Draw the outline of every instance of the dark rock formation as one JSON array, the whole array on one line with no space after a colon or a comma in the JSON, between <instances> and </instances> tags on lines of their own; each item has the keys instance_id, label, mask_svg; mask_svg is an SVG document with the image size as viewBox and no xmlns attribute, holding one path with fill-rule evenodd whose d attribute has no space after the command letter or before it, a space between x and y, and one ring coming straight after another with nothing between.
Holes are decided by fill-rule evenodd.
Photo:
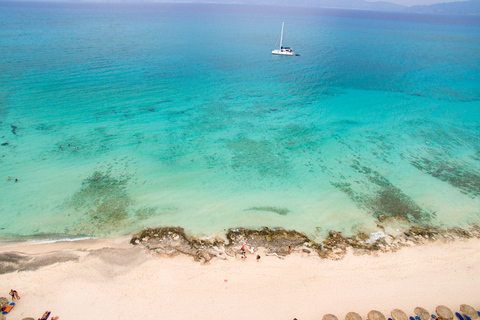
<instances>
[{"instance_id":1,"label":"dark rock formation","mask_svg":"<svg viewBox=\"0 0 480 320\"><path fill-rule=\"evenodd\" d=\"M288 231L280 228L272 229L265 227L260 230L254 230L239 228L241 229L230 229L226 235L228 242L228 246L232 246L241 245L245 243L256 248L261 247L265 248L269 252L274 252L281 255L288 254L288 246L295 247L301 246L305 243L310 241L307 236L296 231Z\"/></svg>"},{"instance_id":2,"label":"dark rock formation","mask_svg":"<svg viewBox=\"0 0 480 320\"><path fill-rule=\"evenodd\" d=\"M135 245L140 244L146 248L160 254L174 255L181 253L191 255L197 261L208 262L214 257L225 258L224 251L217 246L223 243L223 240L213 239L202 240L187 236L183 228L171 227L166 227L164 228L151 228L144 230L133 236L130 242Z\"/></svg>"},{"instance_id":3,"label":"dark rock formation","mask_svg":"<svg viewBox=\"0 0 480 320\"><path fill-rule=\"evenodd\" d=\"M351 237L345 237L340 232L330 231L328 237L320 243L316 243L300 232L293 230L289 231L280 228L272 229L265 227L259 230L246 229L242 228L228 230L224 239L213 237L202 239L198 239L185 233L184 229L175 227L152 228L144 230L134 235L131 240L131 244L140 245L151 251L161 254L169 255L186 254L192 256L195 260L206 263L215 257L225 260L227 255L234 257L239 254L243 244L247 244L247 250L253 254L260 247L264 248L267 255L274 255L281 258L289 253L288 247L308 255L315 253L322 258L337 260L342 259L350 248L355 255L360 255L378 252L394 252L405 246L415 246L431 241L450 241L461 238L469 238L473 237L480 238L480 227L474 226L468 230L457 228L440 230L432 227L422 228L415 226L396 236L390 235L380 232L380 237L371 239L364 233L360 233Z\"/></svg>"}]
</instances>

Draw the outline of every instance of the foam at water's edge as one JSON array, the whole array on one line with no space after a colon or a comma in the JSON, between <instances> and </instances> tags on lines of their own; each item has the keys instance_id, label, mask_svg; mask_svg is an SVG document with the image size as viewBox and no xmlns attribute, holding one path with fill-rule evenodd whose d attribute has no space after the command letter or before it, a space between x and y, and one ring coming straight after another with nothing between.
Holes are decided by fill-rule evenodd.
<instances>
[{"instance_id":1,"label":"foam at water's edge","mask_svg":"<svg viewBox=\"0 0 480 320\"><path fill-rule=\"evenodd\" d=\"M25 238L19 239L13 238L9 241L4 239L0 241L0 247L14 247L34 245L38 245L51 244L63 242L74 242L88 240L101 239L97 237L86 237L70 238L66 238L46 239L38 239Z\"/></svg>"}]
</instances>

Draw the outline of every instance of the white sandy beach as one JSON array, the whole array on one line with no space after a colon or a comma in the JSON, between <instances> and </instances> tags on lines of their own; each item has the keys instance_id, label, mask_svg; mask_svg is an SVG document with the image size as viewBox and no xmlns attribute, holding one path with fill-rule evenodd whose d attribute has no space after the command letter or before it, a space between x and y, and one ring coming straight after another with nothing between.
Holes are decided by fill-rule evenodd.
<instances>
[{"instance_id":1,"label":"white sandy beach","mask_svg":"<svg viewBox=\"0 0 480 320\"><path fill-rule=\"evenodd\" d=\"M14 272L0 275L1 295L7 297L10 289L16 289L22 297L6 319L39 318L47 309L60 319L80 320L89 319L170 319L321 319L324 314L333 313L342 320L348 311L355 311L365 319L369 310L376 309L389 316L392 309L398 308L413 316L414 307L421 306L433 313L436 306L442 304L457 312L463 303L480 309L480 239L460 240L448 243L438 242L420 246L404 248L397 252L374 255L355 256L350 253L341 261L325 260L296 251L283 259L263 255L258 263L250 253L246 261L229 257L227 261L214 259L210 264L203 265L186 256L167 257L157 256L128 244L129 238L119 239L106 239L46 244L7 246L0 247L0 252L20 252L41 255L54 251L79 255L79 260L52 264L33 271Z\"/></svg>"}]
</instances>

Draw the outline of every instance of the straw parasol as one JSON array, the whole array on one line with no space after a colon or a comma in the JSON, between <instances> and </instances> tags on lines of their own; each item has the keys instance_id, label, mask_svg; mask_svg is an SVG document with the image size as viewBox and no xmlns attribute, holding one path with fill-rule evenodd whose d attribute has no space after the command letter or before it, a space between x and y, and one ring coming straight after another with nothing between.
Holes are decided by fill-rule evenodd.
<instances>
[{"instance_id":1,"label":"straw parasol","mask_svg":"<svg viewBox=\"0 0 480 320\"><path fill-rule=\"evenodd\" d=\"M464 304L463 303L460 307L460 311L472 319L476 319L480 317L479 316L476 310L472 307L468 305Z\"/></svg>"},{"instance_id":2,"label":"straw parasol","mask_svg":"<svg viewBox=\"0 0 480 320\"><path fill-rule=\"evenodd\" d=\"M345 320L362 320L362 318L358 313L354 312L350 312L345 316Z\"/></svg>"},{"instance_id":3,"label":"straw parasol","mask_svg":"<svg viewBox=\"0 0 480 320\"><path fill-rule=\"evenodd\" d=\"M23 320L36 320L34 318L28 317L26 318L21 319Z\"/></svg>"},{"instance_id":4,"label":"straw parasol","mask_svg":"<svg viewBox=\"0 0 480 320\"><path fill-rule=\"evenodd\" d=\"M395 309L391 311L391 316L393 320L408 320L408 317L406 313L399 309Z\"/></svg>"},{"instance_id":5,"label":"straw parasol","mask_svg":"<svg viewBox=\"0 0 480 320\"><path fill-rule=\"evenodd\" d=\"M441 305L440 305L435 308L437 314L440 318L445 320L449 320L453 319L453 313L448 307Z\"/></svg>"},{"instance_id":6,"label":"straw parasol","mask_svg":"<svg viewBox=\"0 0 480 320\"><path fill-rule=\"evenodd\" d=\"M386 320L385 316L380 312L375 310L373 310L368 313L368 319L371 320Z\"/></svg>"},{"instance_id":7,"label":"straw parasol","mask_svg":"<svg viewBox=\"0 0 480 320\"><path fill-rule=\"evenodd\" d=\"M7 306L8 304L8 299L4 297L0 297L0 307L3 308Z\"/></svg>"},{"instance_id":8,"label":"straw parasol","mask_svg":"<svg viewBox=\"0 0 480 320\"><path fill-rule=\"evenodd\" d=\"M338 319L335 315L331 314L327 314L323 316L322 320L338 320Z\"/></svg>"},{"instance_id":9,"label":"straw parasol","mask_svg":"<svg viewBox=\"0 0 480 320\"><path fill-rule=\"evenodd\" d=\"M414 310L414 313L422 320L429 320L430 318L430 313L425 309L420 307L416 307Z\"/></svg>"}]
</instances>

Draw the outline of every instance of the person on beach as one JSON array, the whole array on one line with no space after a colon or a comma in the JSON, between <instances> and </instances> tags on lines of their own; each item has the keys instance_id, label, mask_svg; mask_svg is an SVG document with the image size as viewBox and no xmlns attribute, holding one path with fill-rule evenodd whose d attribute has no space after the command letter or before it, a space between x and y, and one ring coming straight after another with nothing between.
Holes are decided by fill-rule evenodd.
<instances>
[{"instance_id":1,"label":"person on beach","mask_svg":"<svg viewBox=\"0 0 480 320\"><path fill-rule=\"evenodd\" d=\"M291 246L288 246L288 252L290 255L291 251Z\"/></svg>"},{"instance_id":2,"label":"person on beach","mask_svg":"<svg viewBox=\"0 0 480 320\"><path fill-rule=\"evenodd\" d=\"M241 248L241 253L244 254L246 249L246 244L243 244Z\"/></svg>"},{"instance_id":3,"label":"person on beach","mask_svg":"<svg viewBox=\"0 0 480 320\"><path fill-rule=\"evenodd\" d=\"M43 318L38 319L41 320L47 320L51 313L51 311L46 311L42 317Z\"/></svg>"},{"instance_id":4,"label":"person on beach","mask_svg":"<svg viewBox=\"0 0 480 320\"><path fill-rule=\"evenodd\" d=\"M15 299L19 300L20 298L17 291L12 289L11 290L9 294L12 296L12 302Z\"/></svg>"},{"instance_id":5,"label":"person on beach","mask_svg":"<svg viewBox=\"0 0 480 320\"><path fill-rule=\"evenodd\" d=\"M258 262L260 259L261 257L258 253L256 256L256 261Z\"/></svg>"},{"instance_id":6,"label":"person on beach","mask_svg":"<svg viewBox=\"0 0 480 320\"><path fill-rule=\"evenodd\" d=\"M245 261L246 257L245 252L244 254L243 252L241 257L242 261Z\"/></svg>"}]
</instances>

